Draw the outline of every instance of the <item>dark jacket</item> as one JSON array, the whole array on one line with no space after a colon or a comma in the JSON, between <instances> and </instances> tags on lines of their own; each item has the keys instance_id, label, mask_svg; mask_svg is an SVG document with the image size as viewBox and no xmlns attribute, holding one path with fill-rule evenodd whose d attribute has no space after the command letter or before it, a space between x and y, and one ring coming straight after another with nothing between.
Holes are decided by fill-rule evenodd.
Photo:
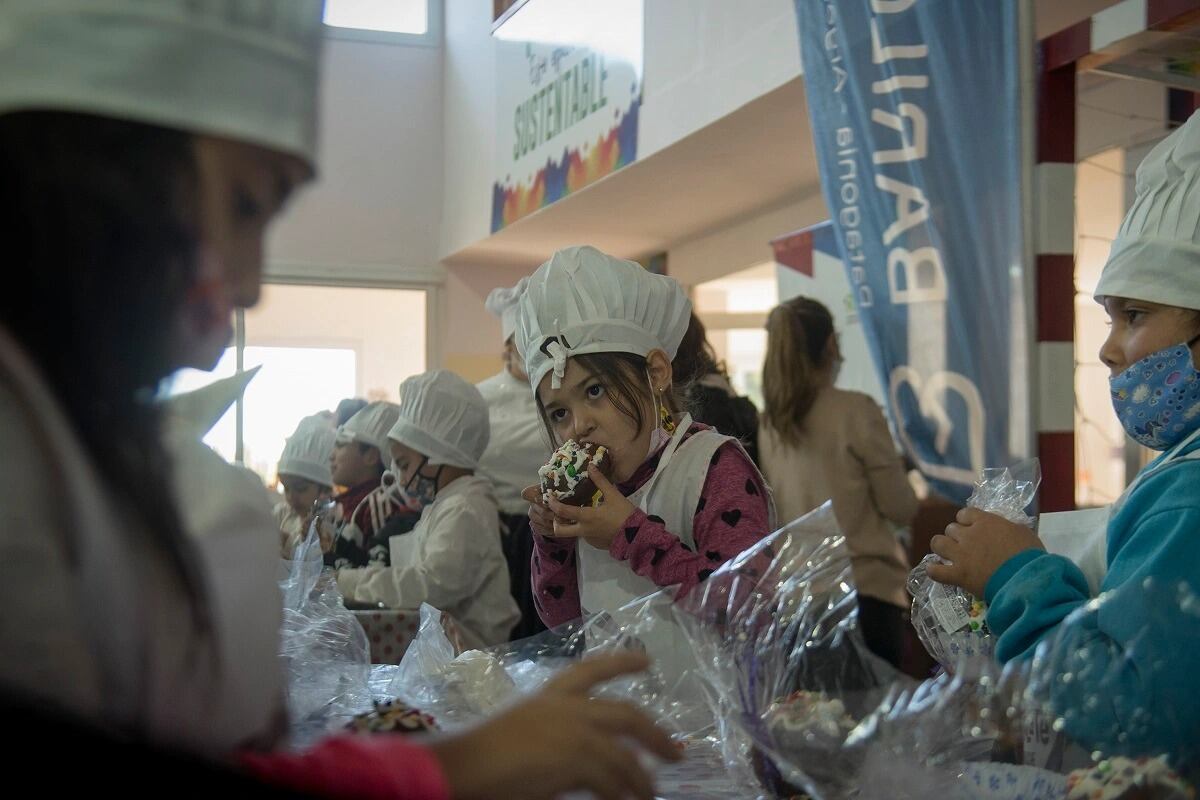
<instances>
[{"instance_id":1,"label":"dark jacket","mask_svg":"<svg viewBox=\"0 0 1200 800\"><path fill-rule=\"evenodd\" d=\"M742 443L753 461L758 464L757 432L758 428L758 410L748 398L732 394L724 388L706 383L695 382L688 391L685 404L695 421L711 426L720 433L738 438Z\"/></svg>"}]
</instances>

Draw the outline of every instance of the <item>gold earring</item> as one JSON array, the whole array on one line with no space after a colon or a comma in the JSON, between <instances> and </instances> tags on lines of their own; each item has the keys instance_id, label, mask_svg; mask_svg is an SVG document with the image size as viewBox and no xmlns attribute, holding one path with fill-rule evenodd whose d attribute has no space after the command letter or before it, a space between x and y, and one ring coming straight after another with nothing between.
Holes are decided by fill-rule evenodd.
<instances>
[{"instance_id":1,"label":"gold earring","mask_svg":"<svg viewBox=\"0 0 1200 800\"><path fill-rule=\"evenodd\" d=\"M662 427L668 433L672 433L676 430L676 425L672 417L664 403L661 402L661 395L660 398L660 419Z\"/></svg>"}]
</instances>

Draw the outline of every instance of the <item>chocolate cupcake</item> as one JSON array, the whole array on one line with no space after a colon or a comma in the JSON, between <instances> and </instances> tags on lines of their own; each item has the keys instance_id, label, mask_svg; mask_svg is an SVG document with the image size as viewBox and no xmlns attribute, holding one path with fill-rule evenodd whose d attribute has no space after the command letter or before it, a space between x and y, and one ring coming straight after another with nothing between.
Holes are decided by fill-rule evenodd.
<instances>
[{"instance_id":1,"label":"chocolate cupcake","mask_svg":"<svg viewBox=\"0 0 1200 800\"><path fill-rule=\"evenodd\" d=\"M851 779L858 767L856 754L844 750L844 741L858 723L847 712L841 700L829 697L820 692L798 691L785 698L772 703L764 716L763 722L776 749L822 785L832 785L842 778ZM789 782L783 769L757 747L752 754L752 766L761 784L777 798L805 796L803 789Z\"/></svg>"},{"instance_id":2,"label":"chocolate cupcake","mask_svg":"<svg viewBox=\"0 0 1200 800\"><path fill-rule=\"evenodd\" d=\"M581 507L596 507L601 502L602 496L588 472L588 466L594 464L606 478L611 479L613 464L607 448L590 443L579 443L569 439L552 456L548 464L539 469L540 485L543 499L548 502L552 497L565 504Z\"/></svg>"}]
</instances>

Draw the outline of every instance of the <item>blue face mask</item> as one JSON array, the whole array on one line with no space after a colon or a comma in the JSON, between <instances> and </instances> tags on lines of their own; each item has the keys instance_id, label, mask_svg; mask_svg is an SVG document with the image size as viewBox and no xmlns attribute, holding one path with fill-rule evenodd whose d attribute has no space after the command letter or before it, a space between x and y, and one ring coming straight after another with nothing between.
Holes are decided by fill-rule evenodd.
<instances>
[{"instance_id":1,"label":"blue face mask","mask_svg":"<svg viewBox=\"0 0 1200 800\"><path fill-rule=\"evenodd\" d=\"M1185 343L1174 345L1147 356L1109 380L1114 409L1123 427L1132 439L1149 448L1162 451L1174 447L1200 426L1200 375L1193 364L1190 348L1200 337L1197 336Z\"/></svg>"}]
</instances>

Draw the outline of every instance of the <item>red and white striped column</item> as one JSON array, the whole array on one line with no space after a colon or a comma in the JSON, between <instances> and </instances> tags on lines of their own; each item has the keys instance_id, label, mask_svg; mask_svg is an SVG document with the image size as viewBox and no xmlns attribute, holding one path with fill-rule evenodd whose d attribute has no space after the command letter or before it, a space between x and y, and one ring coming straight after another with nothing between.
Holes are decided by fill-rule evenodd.
<instances>
[{"instance_id":1,"label":"red and white striped column","mask_svg":"<svg viewBox=\"0 0 1200 800\"><path fill-rule=\"evenodd\" d=\"M1037 148L1034 187L1035 198L1036 354L1038 393L1034 401L1038 453L1043 472L1041 511L1069 510L1075 507L1074 364L1075 303L1074 218L1076 107L1076 68L1094 69L1154 42L1164 32L1188 27L1200 20L1199 0L1124 0L1041 42L1038 67Z\"/></svg>"},{"instance_id":2,"label":"red and white striped column","mask_svg":"<svg viewBox=\"0 0 1200 800\"><path fill-rule=\"evenodd\" d=\"M1042 44L1038 74L1036 165L1034 174L1036 330L1037 395L1034 402L1038 454L1043 476L1040 506L1041 511L1067 511L1075 507L1074 375L1075 303L1074 213L1076 109L1076 60L1090 50L1088 36L1071 37L1069 29L1064 37L1054 37Z\"/></svg>"}]
</instances>

